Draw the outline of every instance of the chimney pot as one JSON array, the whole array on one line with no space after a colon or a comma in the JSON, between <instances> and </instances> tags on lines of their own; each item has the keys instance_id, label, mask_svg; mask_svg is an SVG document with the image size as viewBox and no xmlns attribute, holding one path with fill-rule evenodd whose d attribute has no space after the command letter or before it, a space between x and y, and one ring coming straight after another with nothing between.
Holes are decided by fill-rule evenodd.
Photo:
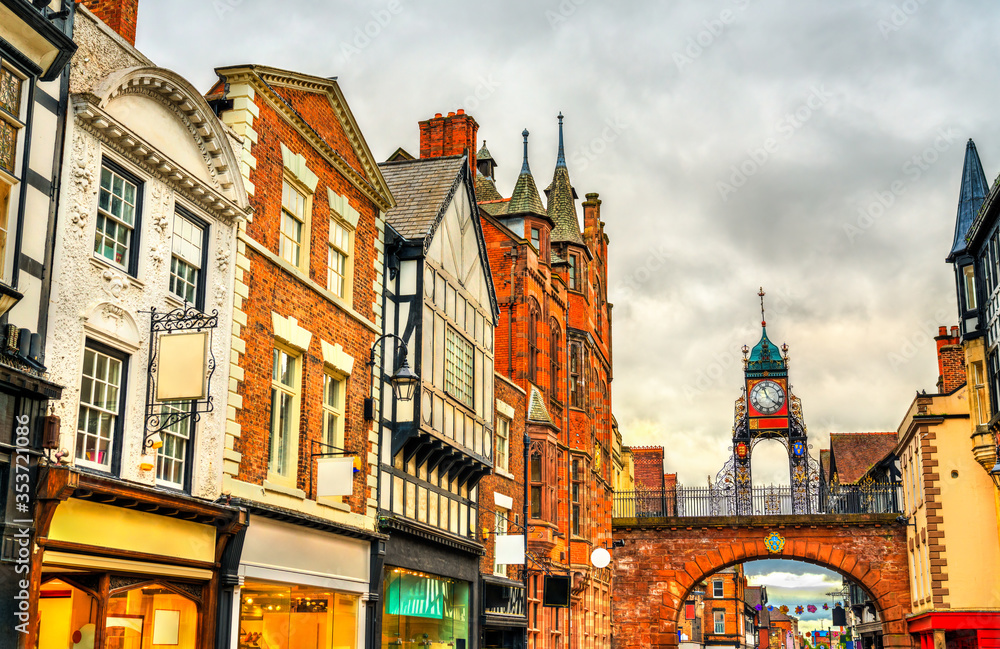
<instances>
[{"instance_id":1,"label":"chimney pot","mask_svg":"<svg viewBox=\"0 0 1000 649\"><path fill-rule=\"evenodd\" d=\"M947 336L948 334L948 330L947 326L939 326L939 336Z\"/></svg>"},{"instance_id":2,"label":"chimney pot","mask_svg":"<svg viewBox=\"0 0 1000 649\"><path fill-rule=\"evenodd\" d=\"M464 109L463 108L459 108L458 110L457 108L457 114L460 115L464 115L465 113Z\"/></svg>"},{"instance_id":3,"label":"chimney pot","mask_svg":"<svg viewBox=\"0 0 1000 649\"><path fill-rule=\"evenodd\" d=\"M456 113L452 111L448 113L448 117L452 117L455 116Z\"/></svg>"},{"instance_id":4,"label":"chimney pot","mask_svg":"<svg viewBox=\"0 0 1000 649\"><path fill-rule=\"evenodd\" d=\"M440 118L442 117L442 113L436 113L434 117L436 118Z\"/></svg>"},{"instance_id":5,"label":"chimney pot","mask_svg":"<svg viewBox=\"0 0 1000 649\"><path fill-rule=\"evenodd\" d=\"M951 335L952 337L957 339L959 336L959 327L957 326L952 326L951 329Z\"/></svg>"}]
</instances>

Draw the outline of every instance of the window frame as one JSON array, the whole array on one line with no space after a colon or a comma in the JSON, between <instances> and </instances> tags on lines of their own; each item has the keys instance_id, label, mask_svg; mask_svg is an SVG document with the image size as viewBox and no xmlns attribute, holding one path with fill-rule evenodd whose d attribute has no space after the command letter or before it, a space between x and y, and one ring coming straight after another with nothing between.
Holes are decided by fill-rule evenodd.
<instances>
[{"instance_id":1,"label":"window frame","mask_svg":"<svg viewBox=\"0 0 1000 649\"><path fill-rule=\"evenodd\" d=\"M20 81L17 114L12 113L0 107L0 119L9 125L13 133L11 170L0 167L0 182L5 186L7 194L6 206L0 205L0 280L7 284L12 284L17 273L16 261L9 252L17 249L16 234L19 225L22 221L21 211L23 182L28 171L28 161L25 155L29 147L28 108L34 92L37 77L0 51L0 67L7 70ZM8 255L11 258L8 271ZM12 229L16 235L11 236Z\"/></svg>"},{"instance_id":2,"label":"window frame","mask_svg":"<svg viewBox=\"0 0 1000 649\"><path fill-rule=\"evenodd\" d=\"M509 417L502 415L497 415L497 422L495 426L494 437L495 441L494 462L495 469L509 473L510 430L512 425L512 421ZM505 428L507 432L502 435L500 431ZM501 445L501 440L503 445L503 452L500 451Z\"/></svg>"},{"instance_id":3,"label":"window frame","mask_svg":"<svg viewBox=\"0 0 1000 649\"><path fill-rule=\"evenodd\" d=\"M726 634L725 621L726 615L724 610L714 609L713 610L714 634Z\"/></svg>"},{"instance_id":4,"label":"window frame","mask_svg":"<svg viewBox=\"0 0 1000 649\"><path fill-rule=\"evenodd\" d=\"M557 320L554 317L550 319L550 338L549 342L550 370L550 382L551 394L557 401L562 402L560 391L561 375L560 371L561 365L559 361L560 351L560 345L562 338L562 333Z\"/></svg>"},{"instance_id":5,"label":"window frame","mask_svg":"<svg viewBox=\"0 0 1000 649\"><path fill-rule=\"evenodd\" d=\"M571 522L570 526L572 535L579 537L586 534L586 501L585 480L586 468L584 460L579 457L573 457L571 461L570 482L570 500Z\"/></svg>"},{"instance_id":6,"label":"window frame","mask_svg":"<svg viewBox=\"0 0 1000 649\"><path fill-rule=\"evenodd\" d=\"M475 344L471 342L454 326L449 323L445 328L444 373L444 389L446 393L468 408L473 409L475 405L476 369L476 349ZM453 349L462 351L463 360L467 358L468 373L461 373L456 358L456 353ZM458 383L458 379L468 379L468 389ZM453 341L457 341L456 344L449 344ZM458 344L463 345L460 349Z\"/></svg>"},{"instance_id":7,"label":"window frame","mask_svg":"<svg viewBox=\"0 0 1000 649\"><path fill-rule=\"evenodd\" d=\"M346 410L347 377L339 373L334 372L326 368L323 373L323 388L321 400L322 422L322 428L321 432L324 448L331 448L337 450L345 450L346 438L345 416ZM339 404L335 405L328 404L327 393L328 381L335 382L340 385L339 392ZM336 430L332 439L329 437L328 416L331 414L337 417Z\"/></svg>"},{"instance_id":8,"label":"window frame","mask_svg":"<svg viewBox=\"0 0 1000 649\"><path fill-rule=\"evenodd\" d=\"M193 473L194 450L197 426L194 417L189 417L177 423L187 428L188 433L184 457L180 460L183 464L181 483L175 483L162 480L159 476L160 470L161 450L157 449L156 464L154 468L155 480L158 487L190 493ZM191 410L195 405L191 402L180 402ZM161 431L161 437L168 435L180 436L168 431Z\"/></svg>"},{"instance_id":9,"label":"window frame","mask_svg":"<svg viewBox=\"0 0 1000 649\"><path fill-rule=\"evenodd\" d=\"M287 172L282 177L282 193L280 203L280 219L278 225L278 244L277 255L280 260L308 275L311 237L311 217L313 192ZM294 219L299 220L296 215L286 210L284 196L284 189L286 185L303 199L301 225L301 238L298 243L299 249L299 257L297 262L293 262L286 258L284 252L286 240L293 241L292 237L287 235L285 229L285 217L286 213Z\"/></svg>"},{"instance_id":10,"label":"window frame","mask_svg":"<svg viewBox=\"0 0 1000 649\"><path fill-rule=\"evenodd\" d=\"M93 255L98 259L115 267L123 270L132 277L138 277L139 251L142 240L143 212L144 194L146 181L140 176L130 170L109 155L103 153L99 169L101 173L106 166L113 173L118 175L135 186L135 193L134 216L128 248L128 259L126 264L119 263L94 250ZM98 215L101 216L100 199L100 179L98 176L98 198L97 212L94 218L94 235L92 239L96 245ZM104 219L111 218L118 223L123 223L107 210Z\"/></svg>"},{"instance_id":11,"label":"window frame","mask_svg":"<svg viewBox=\"0 0 1000 649\"><path fill-rule=\"evenodd\" d=\"M94 471L119 476L121 467L121 453L123 444L127 406L128 377L130 354L93 339L86 337L83 348L83 354L78 372L80 389L82 394L83 369L85 356L88 349L108 357L113 358L121 363L117 409L108 450L110 457L107 466L78 457L76 448L78 443L74 438L73 462L77 466ZM80 409L83 405L82 398L77 398L77 419L79 420ZM80 434L77 422L76 435ZM92 407L89 403L87 407Z\"/></svg>"},{"instance_id":12,"label":"window frame","mask_svg":"<svg viewBox=\"0 0 1000 649\"><path fill-rule=\"evenodd\" d=\"M508 564L502 564L497 561L496 544L496 536L507 534L508 530L509 510L497 507L494 514L494 531L493 574L496 576L507 577L508 569Z\"/></svg>"},{"instance_id":13,"label":"window frame","mask_svg":"<svg viewBox=\"0 0 1000 649\"><path fill-rule=\"evenodd\" d=\"M272 353L272 371L271 386L272 394L270 399L267 480L274 483L297 488L298 471L299 437L301 433L301 417L303 354L275 340ZM273 392L277 384L279 390L293 394L290 419L293 424L288 442L287 455L283 468L291 475L286 475L274 470L275 401ZM290 373L296 383L291 389L274 377L274 354L280 352L292 359L295 365Z\"/></svg>"},{"instance_id":14,"label":"window frame","mask_svg":"<svg viewBox=\"0 0 1000 649\"><path fill-rule=\"evenodd\" d=\"M583 370L584 361L583 354L583 347L581 343L577 341L570 342L570 356L569 367L570 375L570 407L581 409L585 407L584 392L584 388L585 378Z\"/></svg>"},{"instance_id":15,"label":"window frame","mask_svg":"<svg viewBox=\"0 0 1000 649\"><path fill-rule=\"evenodd\" d=\"M723 580L719 579L717 580L713 580L713 591L712 598L720 598L724 597L724 584Z\"/></svg>"},{"instance_id":16,"label":"window frame","mask_svg":"<svg viewBox=\"0 0 1000 649\"><path fill-rule=\"evenodd\" d=\"M544 491L545 481L545 459L544 455L541 451L536 449L531 452L529 458L529 515L531 519L538 520L544 520L546 512L545 509L545 495ZM538 495L537 500L537 511L536 508L536 499L535 497L536 491ZM537 463L537 478L536 475L536 461Z\"/></svg>"},{"instance_id":17,"label":"window frame","mask_svg":"<svg viewBox=\"0 0 1000 649\"><path fill-rule=\"evenodd\" d=\"M196 228L200 230L202 239L201 266L198 270L198 276L195 291L195 301L191 304L200 311L204 311L207 281L209 239L210 235L210 224L205 220L197 216L187 209L176 204L174 216L175 220L171 233L171 267L169 272L170 280L174 277L173 260L176 256L173 250L173 242L176 235L176 221L178 217L188 221ZM185 298L178 295L170 288L168 279L168 289L173 296L186 302ZM186 262L182 258L182 264Z\"/></svg>"},{"instance_id":18,"label":"window frame","mask_svg":"<svg viewBox=\"0 0 1000 649\"><path fill-rule=\"evenodd\" d=\"M536 300L532 297L529 303L529 315L527 332L528 350L528 379L533 383L538 384L540 347L538 343L539 325L541 319L540 308Z\"/></svg>"},{"instance_id":19,"label":"window frame","mask_svg":"<svg viewBox=\"0 0 1000 649\"><path fill-rule=\"evenodd\" d=\"M352 303L353 291L355 228L337 213L331 211L329 226L327 248L327 279L326 288L337 297L348 303ZM344 270L342 277L343 285L342 295L334 290L332 284L333 269L332 258L334 250L345 257ZM333 243L334 226L341 227L345 231L347 250L345 251Z\"/></svg>"}]
</instances>

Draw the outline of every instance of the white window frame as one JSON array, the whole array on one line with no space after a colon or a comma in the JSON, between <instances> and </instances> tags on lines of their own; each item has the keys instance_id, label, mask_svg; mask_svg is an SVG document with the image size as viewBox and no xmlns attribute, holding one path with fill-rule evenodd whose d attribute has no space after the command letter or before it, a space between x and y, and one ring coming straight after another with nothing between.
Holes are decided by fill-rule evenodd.
<instances>
[{"instance_id":1,"label":"white window frame","mask_svg":"<svg viewBox=\"0 0 1000 649\"><path fill-rule=\"evenodd\" d=\"M507 577L507 564L501 564L497 562L496 543L496 537L502 535L506 535L508 531L508 523L509 511L498 506L495 511L494 532L495 532L494 541L494 575L503 577Z\"/></svg>"},{"instance_id":2,"label":"white window frame","mask_svg":"<svg viewBox=\"0 0 1000 649\"><path fill-rule=\"evenodd\" d=\"M510 418L502 415L498 415L496 424L495 437L496 441L495 460L495 468L505 472L509 472L509 456L510 430L512 422Z\"/></svg>"},{"instance_id":3,"label":"white window frame","mask_svg":"<svg viewBox=\"0 0 1000 649\"><path fill-rule=\"evenodd\" d=\"M171 243L171 260L169 286L171 294L199 309L203 308L204 287L205 283L204 271L208 231L206 226L198 220L176 209L175 213ZM183 277L175 273L175 264L180 265L193 270L195 275L193 284L187 276ZM187 294L182 294L175 290L175 278L177 283L183 284L184 288L193 290L192 300ZM183 230L192 231L200 234L200 243L195 243L188 238ZM196 254L193 249L197 248Z\"/></svg>"},{"instance_id":4,"label":"white window frame","mask_svg":"<svg viewBox=\"0 0 1000 649\"><path fill-rule=\"evenodd\" d=\"M324 449L329 449L344 450L345 439L344 435L345 425L344 421L347 383L343 376L327 370L323 376L323 392L322 403L323 419L322 430ZM338 392L335 396L337 403L332 403L328 400L329 394L328 387L334 384L338 386Z\"/></svg>"},{"instance_id":5,"label":"white window frame","mask_svg":"<svg viewBox=\"0 0 1000 649\"><path fill-rule=\"evenodd\" d=\"M311 193L300 184L285 176L283 179L281 209L281 217L279 225L279 238L278 255L282 260L304 272L308 272L310 231ZM285 227L289 219L298 223L300 227L298 240ZM288 204L289 192L294 192L295 197L301 198L301 206ZM295 214L296 209L301 209L301 213Z\"/></svg>"},{"instance_id":6,"label":"white window frame","mask_svg":"<svg viewBox=\"0 0 1000 649\"><path fill-rule=\"evenodd\" d=\"M126 173L106 158L101 163L98 182L98 209L94 233L94 255L105 262L121 268L131 275L135 272L135 260L139 238L141 215L141 196L143 188L142 182ZM115 227L115 231L121 227L128 235L121 261L114 257L109 257L104 252L108 240L112 240L115 253L120 242L117 238L109 236L107 225L110 221ZM126 184L133 186L132 204L127 201ZM122 181L122 193L119 197L115 192L115 179ZM131 224L126 220L124 206L132 207ZM114 213L115 200L119 200L124 207L119 214ZM105 189L105 171L110 176L110 186ZM108 195L107 208L101 206L104 194ZM101 224L102 220L105 226L102 230Z\"/></svg>"},{"instance_id":7,"label":"white window frame","mask_svg":"<svg viewBox=\"0 0 1000 649\"><path fill-rule=\"evenodd\" d=\"M156 481L158 485L181 490L186 490L188 485L189 462L191 446L194 442L194 421L191 417L180 420L160 432L164 445L157 450L156 475ZM178 403L165 403L163 410L167 412L187 412L191 407L190 403L180 402ZM168 463L179 467L180 481L174 481L162 477ZM183 444L183 451L179 456L173 455L168 455L166 450L170 445L171 438L184 441L178 443Z\"/></svg>"},{"instance_id":8,"label":"white window frame","mask_svg":"<svg viewBox=\"0 0 1000 649\"><path fill-rule=\"evenodd\" d=\"M76 465L110 473L113 469L119 426L119 418L123 416L124 396L123 389L127 389L126 375L128 358L125 354L120 357L89 344L84 347L84 353L80 369L80 398L78 404L77 424L74 456ZM106 416L109 423L109 434L106 438L99 430L96 435L80 429L79 422L86 415L88 424L92 417L97 417L98 427ZM98 442L94 447L94 453L102 452L97 450L101 440L106 441L107 445L103 462L86 458L89 437ZM112 402L105 398L103 404L92 399L97 390L97 383L103 384L106 396L108 387L115 389L115 397ZM92 375L85 374L88 353L94 355ZM110 373L111 363L116 363L118 367L116 385L110 381ZM100 377L96 372L98 362L100 358L105 359L105 373ZM80 453L81 435L83 437L84 455ZM90 380L88 391L83 382Z\"/></svg>"},{"instance_id":9,"label":"white window frame","mask_svg":"<svg viewBox=\"0 0 1000 649\"><path fill-rule=\"evenodd\" d=\"M715 610L713 611L714 631L715 634L725 634L726 631L725 626L725 611Z\"/></svg>"},{"instance_id":10,"label":"white window frame","mask_svg":"<svg viewBox=\"0 0 1000 649\"><path fill-rule=\"evenodd\" d=\"M719 598L724 597L724 584L722 580L713 580L713 598Z\"/></svg>"},{"instance_id":11,"label":"white window frame","mask_svg":"<svg viewBox=\"0 0 1000 649\"><path fill-rule=\"evenodd\" d=\"M275 343L272 357L271 403L268 466L268 481L295 488L297 482L299 422L301 397L301 355L286 346ZM277 411L276 406L276 393L290 397L290 404L287 416L290 422L287 439L283 441L283 448L277 447L276 422ZM275 378L275 362L280 359L280 354L289 357L292 366L290 371L291 385L281 382L280 378ZM280 451L284 457L276 457Z\"/></svg>"},{"instance_id":12,"label":"white window frame","mask_svg":"<svg viewBox=\"0 0 1000 649\"><path fill-rule=\"evenodd\" d=\"M327 288L336 296L350 303L353 292L354 229L345 221L334 214L330 219L330 226L328 246L328 267ZM343 256L343 271L335 270L334 260L337 255ZM343 239L341 243L336 242L334 235L340 230L343 234ZM342 286L338 288L335 283L338 278Z\"/></svg>"}]
</instances>

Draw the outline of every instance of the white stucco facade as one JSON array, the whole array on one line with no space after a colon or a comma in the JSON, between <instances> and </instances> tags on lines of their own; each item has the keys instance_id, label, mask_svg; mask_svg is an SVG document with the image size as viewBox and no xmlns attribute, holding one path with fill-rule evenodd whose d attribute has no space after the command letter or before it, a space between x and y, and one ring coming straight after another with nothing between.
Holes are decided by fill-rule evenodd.
<instances>
[{"instance_id":1,"label":"white stucco facade","mask_svg":"<svg viewBox=\"0 0 1000 649\"><path fill-rule=\"evenodd\" d=\"M123 479L152 486L156 484L156 450L144 451L145 408L150 334L150 307L162 312L184 307L184 301L170 290L176 216L179 212L201 228L202 252L197 305L206 315L218 311L218 326L212 333L211 353L216 364L209 391L214 409L202 415L191 433L190 474L185 487L194 496L213 499L220 495L229 386L231 337L233 333L233 291L237 224L250 214L235 152L243 148L238 136L220 122L202 96L181 77L150 62L80 6L74 37L81 46L72 64L70 108L54 260L46 360L53 379L66 387L54 411L62 419L60 445L71 463L77 464L78 421L85 346L96 344L123 359L122 399L111 406L122 421L114 449L116 460L108 472ZM131 243L132 256L119 262L95 251L99 214L98 205L103 165L110 165L135 182L137 197Z\"/></svg>"}]
</instances>

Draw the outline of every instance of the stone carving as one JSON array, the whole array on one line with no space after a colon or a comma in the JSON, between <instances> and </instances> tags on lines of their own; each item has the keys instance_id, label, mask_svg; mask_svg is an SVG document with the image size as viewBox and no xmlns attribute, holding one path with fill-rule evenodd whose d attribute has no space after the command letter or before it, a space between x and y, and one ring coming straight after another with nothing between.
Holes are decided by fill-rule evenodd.
<instances>
[{"instance_id":1,"label":"stone carving","mask_svg":"<svg viewBox=\"0 0 1000 649\"><path fill-rule=\"evenodd\" d=\"M86 141L80 133L74 138L71 171L71 181L75 191L74 201L70 210L71 232L78 235L82 234L88 223L90 212L90 198L92 187L95 183L95 173Z\"/></svg>"},{"instance_id":2,"label":"stone carving","mask_svg":"<svg viewBox=\"0 0 1000 649\"><path fill-rule=\"evenodd\" d=\"M108 294L116 298L120 298L125 291L131 286L128 277L109 268L104 270L101 276L106 282L104 289Z\"/></svg>"}]
</instances>

